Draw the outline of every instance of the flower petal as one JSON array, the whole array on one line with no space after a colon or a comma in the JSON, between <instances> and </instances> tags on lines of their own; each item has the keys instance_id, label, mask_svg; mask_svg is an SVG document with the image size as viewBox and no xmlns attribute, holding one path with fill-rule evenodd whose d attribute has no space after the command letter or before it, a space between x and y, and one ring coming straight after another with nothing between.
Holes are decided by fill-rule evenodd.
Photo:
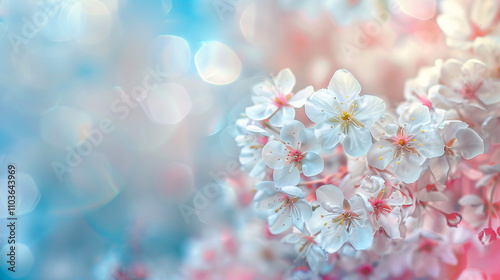
<instances>
[{"instance_id":1,"label":"flower petal","mask_svg":"<svg viewBox=\"0 0 500 280\"><path fill-rule=\"evenodd\" d=\"M295 112L294 108L285 106L283 107L278 109L278 110L275 115L270 118L269 123L273 126L277 127L281 127L283 126L285 122L291 121L293 120L295 116Z\"/></svg>"},{"instance_id":2,"label":"flower petal","mask_svg":"<svg viewBox=\"0 0 500 280\"><path fill-rule=\"evenodd\" d=\"M361 90L361 87L359 83L350 72L344 69L340 69L335 72L329 84L328 88L337 94L340 102L345 102L348 100L353 100L358 97Z\"/></svg>"},{"instance_id":3,"label":"flower petal","mask_svg":"<svg viewBox=\"0 0 500 280\"><path fill-rule=\"evenodd\" d=\"M288 165L284 168L279 170L275 170L273 173L273 179L278 186L293 186L298 184L300 180L300 172L297 167L292 167Z\"/></svg>"},{"instance_id":4,"label":"flower petal","mask_svg":"<svg viewBox=\"0 0 500 280\"><path fill-rule=\"evenodd\" d=\"M288 151L283 143L276 141L269 141L263 148L262 152L262 156L265 162L270 168L277 169L281 169L285 167L286 161L286 156L288 155Z\"/></svg>"},{"instance_id":5,"label":"flower petal","mask_svg":"<svg viewBox=\"0 0 500 280\"><path fill-rule=\"evenodd\" d=\"M288 94L292 92L293 88L295 85L296 80L294 75L290 69L286 67L286 69L281 70L276 78L277 85L279 90L284 94Z\"/></svg>"},{"instance_id":6,"label":"flower petal","mask_svg":"<svg viewBox=\"0 0 500 280\"><path fill-rule=\"evenodd\" d=\"M300 138L299 138L301 133L305 128L305 127L301 122L294 120L292 121L286 122L283 126L280 133L281 139L288 145L295 149L297 148L299 141L300 143Z\"/></svg>"},{"instance_id":7,"label":"flower petal","mask_svg":"<svg viewBox=\"0 0 500 280\"><path fill-rule=\"evenodd\" d=\"M484 145L483 141L479 135L473 130L469 128L465 128L457 131L456 135L457 141L453 148L461 153L462 156L466 159L471 159L475 157L480 154L484 153Z\"/></svg>"},{"instance_id":8,"label":"flower petal","mask_svg":"<svg viewBox=\"0 0 500 280\"><path fill-rule=\"evenodd\" d=\"M397 177L405 183L412 183L416 181L419 177L422 169L419 162L419 156L415 153L406 153L405 155L400 157L396 163L394 173Z\"/></svg>"},{"instance_id":9,"label":"flower petal","mask_svg":"<svg viewBox=\"0 0 500 280\"><path fill-rule=\"evenodd\" d=\"M332 149L338 144L342 137L340 127L340 123L336 122L332 122L327 120L316 125L314 129L315 134L323 148L324 149Z\"/></svg>"},{"instance_id":10,"label":"flower petal","mask_svg":"<svg viewBox=\"0 0 500 280\"><path fill-rule=\"evenodd\" d=\"M355 112L355 117L367 127L371 127L384 113L386 108L386 105L383 100L375 96L365 95L355 100L356 107Z\"/></svg>"},{"instance_id":11,"label":"flower petal","mask_svg":"<svg viewBox=\"0 0 500 280\"><path fill-rule=\"evenodd\" d=\"M338 110L335 108L338 107L337 101L334 98L335 94L327 89L321 89L313 94L306 103L305 108L305 112L308 117L312 122L319 123L326 119L331 117L336 114Z\"/></svg>"},{"instance_id":12,"label":"flower petal","mask_svg":"<svg viewBox=\"0 0 500 280\"><path fill-rule=\"evenodd\" d=\"M370 223L366 223L365 226L360 226L356 225L351 228L351 230L349 238L349 243L357 250L365 250L369 248L372 244L373 240L373 231L372 227Z\"/></svg>"},{"instance_id":13,"label":"flower petal","mask_svg":"<svg viewBox=\"0 0 500 280\"><path fill-rule=\"evenodd\" d=\"M321 204L324 202L326 202L331 205L339 206L343 205L344 197L344 196L341 190L337 187L333 185L324 185L319 188L316 191L317 202Z\"/></svg>"},{"instance_id":14,"label":"flower petal","mask_svg":"<svg viewBox=\"0 0 500 280\"><path fill-rule=\"evenodd\" d=\"M314 91L313 87L311 86L309 86L299 91L293 95L290 99L287 104L296 108L299 108L305 105L306 102L308 97L311 96Z\"/></svg>"},{"instance_id":15,"label":"flower petal","mask_svg":"<svg viewBox=\"0 0 500 280\"><path fill-rule=\"evenodd\" d=\"M302 167L303 169L303 174L308 177L309 177L317 175L322 172L324 167L324 163L322 157L315 153L310 152L306 154L306 155L302 161L303 165Z\"/></svg>"},{"instance_id":16,"label":"flower petal","mask_svg":"<svg viewBox=\"0 0 500 280\"><path fill-rule=\"evenodd\" d=\"M349 155L353 157L357 157L366 155L372 145L372 139L370 131L367 127L363 127L359 128L351 127L348 132L348 134L343 141L343 145L345 152Z\"/></svg>"},{"instance_id":17,"label":"flower petal","mask_svg":"<svg viewBox=\"0 0 500 280\"><path fill-rule=\"evenodd\" d=\"M395 147L389 141L385 139L381 139L373 144L367 154L367 158L369 165L381 170L385 169L389 163L393 160L394 153L390 151Z\"/></svg>"},{"instance_id":18,"label":"flower petal","mask_svg":"<svg viewBox=\"0 0 500 280\"><path fill-rule=\"evenodd\" d=\"M258 121L266 119L270 117L278 108L278 107L270 103L260 103L262 104L257 104L253 106L249 107L246 108L246 115L250 118Z\"/></svg>"},{"instance_id":19,"label":"flower petal","mask_svg":"<svg viewBox=\"0 0 500 280\"><path fill-rule=\"evenodd\" d=\"M277 213L268 217L269 229L272 234L278 234L282 233L287 230L291 226L292 222L291 213L292 210L291 207L282 207Z\"/></svg>"}]
</instances>

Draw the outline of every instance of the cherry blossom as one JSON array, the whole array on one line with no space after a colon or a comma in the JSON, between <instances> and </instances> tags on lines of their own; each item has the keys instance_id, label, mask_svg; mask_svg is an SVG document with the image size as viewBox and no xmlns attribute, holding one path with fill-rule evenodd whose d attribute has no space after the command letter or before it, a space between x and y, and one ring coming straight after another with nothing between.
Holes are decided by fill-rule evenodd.
<instances>
[{"instance_id":1,"label":"cherry blossom","mask_svg":"<svg viewBox=\"0 0 500 280\"><path fill-rule=\"evenodd\" d=\"M325 262L328 258L327 253L322 249L320 245L320 241L319 232L312 234L306 225L303 229L304 233L296 229L291 233L285 236L282 241L286 243L295 244L296 249L298 253L297 259L305 258L310 267L313 272L318 273L319 268L323 262Z\"/></svg>"},{"instance_id":2,"label":"cherry blossom","mask_svg":"<svg viewBox=\"0 0 500 280\"><path fill-rule=\"evenodd\" d=\"M235 137L235 140L238 146L241 147L239 160L245 170L249 170L249 176L256 177L254 176L259 176L265 172L266 165L262 157L262 149L271 136L268 132L251 122L249 123L248 119L239 119L236 126L239 128L241 134Z\"/></svg>"},{"instance_id":3,"label":"cherry blossom","mask_svg":"<svg viewBox=\"0 0 500 280\"><path fill-rule=\"evenodd\" d=\"M331 149L341 142L346 153L351 156L356 157L365 155L369 149L372 143L370 128L375 122L385 111L386 105L380 98L369 95L360 96L361 87L357 80L346 70L342 69L335 72L331 80L327 89L320 90L312 95L306 104L305 108L307 116L314 122L318 124L315 127L315 134L322 143L324 149Z\"/></svg>"},{"instance_id":4,"label":"cherry blossom","mask_svg":"<svg viewBox=\"0 0 500 280\"><path fill-rule=\"evenodd\" d=\"M317 154L322 150L315 137L312 129L306 129L304 125L298 121L291 121L284 124L281 130L280 135L281 141L271 141L266 144L263 149L263 158L267 165L274 170L273 176L274 180L277 184L282 186L289 185L296 185L300 180L301 173L308 177L314 176L320 173L323 169L324 163L322 158Z\"/></svg>"},{"instance_id":5,"label":"cherry blossom","mask_svg":"<svg viewBox=\"0 0 500 280\"><path fill-rule=\"evenodd\" d=\"M389 166L391 171L400 179L406 183L411 183L416 181L419 177L423 169L422 165L426 159L440 156L444 154L444 143L442 139L432 127L429 110L428 108L420 104L415 104L399 117L398 124L390 124L385 126L385 131L379 140L373 144L367 155L368 163L372 166L382 170Z\"/></svg>"},{"instance_id":6,"label":"cherry blossom","mask_svg":"<svg viewBox=\"0 0 500 280\"><path fill-rule=\"evenodd\" d=\"M433 98L439 99L448 109L458 105L466 107L475 107L483 110L487 105L491 105L500 102L500 97L497 93L500 89L500 81L488 77L489 70L484 63L476 59L470 59L464 62L456 59L449 59L442 63L440 83L434 86L429 89L429 95Z\"/></svg>"},{"instance_id":7,"label":"cherry blossom","mask_svg":"<svg viewBox=\"0 0 500 280\"><path fill-rule=\"evenodd\" d=\"M312 94L313 90L312 86L307 87L296 93L291 92L296 82L295 77L290 69L284 69L275 77L273 77L272 81L266 80L258 84L253 87L254 95L251 97L255 105L247 108L246 113L249 118L259 121L269 119L270 124L277 127L281 127L285 122L293 120L295 116L295 112L294 108L301 108L305 103L307 98Z\"/></svg>"},{"instance_id":8,"label":"cherry blossom","mask_svg":"<svg viewBox=\"0 0 500 280\"><path fill-rule=\"evenodd\" d=\"M301 231L304 227L304 222L310 218L312 214L312 210L310 204L304 199L305 193L295 186L277 187L274 182L267 181L257 184L257 191L254 200L257 204L257 209L267 211L269 211L268 222L271 233L276 234L280 234L289 228L292 224Z\"/></svg>"},{"instance_id":9,"label":"cherry blossom","mask_svg":"<svg viewBox=\"0 0 500 280\"><path fill-rule=\"evenodd\" d=\"M333 185L324 185L315 192L321 207L315 210L313 214L314 223L312 231L321 230L321 237L322 247L329 253L334 253L340 249L344 243L348 242L357 250L363 250L367 249L371 246L373 238L373 231L372 227L368 221L368 211L362 197L357 195L350 199L346 200L341 190L337 187Z\"/></svg>"}]
</instances>

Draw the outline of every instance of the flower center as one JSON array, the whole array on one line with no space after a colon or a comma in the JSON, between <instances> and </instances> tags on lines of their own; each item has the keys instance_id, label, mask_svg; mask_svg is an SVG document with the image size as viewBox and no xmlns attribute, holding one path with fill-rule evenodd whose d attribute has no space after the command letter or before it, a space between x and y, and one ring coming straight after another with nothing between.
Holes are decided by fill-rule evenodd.
<instances>
[{"instance_id":1,"label":"flower center","mask_svg":"<svg viewBox=\"0 0 500 280\"><path fill-rule=\"evenodd\" d=\"M438 244L436 241L429 239L423 239L420 243L418 247L418 251L428 253L432 252L433 250Z\"/></svg>"},{"instance_id":2,"label":"flower center","mask_svg":"<svg viewBox=\"0 0 500 280\"><path fill-rule=\"evenodd\" d=\"M473 84L465 83L462 86L462 87L459 92L465 99L472 99L476 97L477 93L482 86L482 81L478 81Z\"/></svg>"},{"instance_id":3,"label":"flower center","mask_svg":"<svg viewBox=\"0 0 500 280\"><path fill-rule=\"evenodd\" d=\"M369 201L371 204L373 208L373 212L376 216L377 220L379 219L380 214L388 214L392 211L392 207L388 205L386 201L385 201L381 199L377 198L375 199L369 199Z\"/></svg>"},{"instance_id":4,"label":"flower center","mask_svg":"<svg viewBox=\"0 0 500 280\"><path fill-rule=\"evenodd\" d=\"M274 105L275 105L279 108L280 108L286 105L288 101L291 97L291 94L287 94L279 93L277 97L275 97L273 101L272 101Z\"/></svg>"},{"instance_id":5,"label":"flower center","mask_svg":"<svg viewBox=\"0 0 500 280\"><path fill-rule=\"evenodd\" d=\"M344 121L350 121L351 117L351 115L347 112L343 112L343 114L341 114L341 119Z\"/></svg>"}]
</instances>

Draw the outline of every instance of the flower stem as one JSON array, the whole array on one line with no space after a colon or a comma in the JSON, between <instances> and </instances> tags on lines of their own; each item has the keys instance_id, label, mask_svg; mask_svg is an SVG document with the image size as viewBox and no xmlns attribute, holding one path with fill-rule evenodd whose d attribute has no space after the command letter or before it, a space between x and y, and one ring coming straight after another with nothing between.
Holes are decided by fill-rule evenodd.
<instances>
[{"instance_id":1,"label":"flower stem","mask_svg":"<svg viewBox=\"0 0 500 280\"><path fill-rule=\"evenodd\" d=\"M488 210L487 221L487 226L490 227L491 227L491 217L493 212L496 212L494 208L493 201L494 196L496 189L498 185L498 179L496 179L494 184L490 193L490 196L488 204L489 212Z\"/></svg>"}]
</instances>

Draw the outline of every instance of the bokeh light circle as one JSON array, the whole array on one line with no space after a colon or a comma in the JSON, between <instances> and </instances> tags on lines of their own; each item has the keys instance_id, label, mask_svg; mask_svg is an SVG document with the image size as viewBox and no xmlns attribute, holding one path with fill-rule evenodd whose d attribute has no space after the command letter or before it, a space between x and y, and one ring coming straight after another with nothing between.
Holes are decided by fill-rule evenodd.
<instances>
[{"instance_id":1,"label":"bokeh light circle","mask_svg":"<svg viewBox=\"0 0 500 280\"><path fill-rule=\"evenodd\" d=\"M180 76L188 71L191 61L191 51L187 42L187 41L180 37L168 35L162 35L155 38L149 46L148 55L149 64L154 68L158 68L164 75L173 76Z\"/></svg>"},{"instance_id":2,"label":"bokeh light circle","mask_svg":"<svg viewBox=\"0 0 500 280\"><path fill-rule=\"evenodd\" d=\"M78 36L76 39L79 43L86 44L96 44L109 37L112 25L112 18L109 9L102 2L95 0L82 0L73 6L68 14L68 21L69 27L77 32Z\"/></svg>"},{"instance_id":3,"label":"bokeh light circle","mask_svg":"<svg viewBox=\"0 0 500 280\"><path fill-rule=\"evenodd\" d=\"M141 103L144 110L153 123L164 125L169 125L178 123L188 114L192 106L190 98L186 90L182 85L174 83L164 83L153 89L148 95L145 101Z\"/></svg>"},{"instance_id":4,"label":"bokeh light circle","mask_svg":"<svg viewBox=\"0 0 500 280\"><path fill-rule=\"evenodd\" d=\"M199 49L195 56L195 63L199 74L204 81L211 84L220 85L230 84L238 78L242 69L242 65L240 60L236 54L231 48L224 44L219 42L208 42Z\"/></svg>"}]
</instances>

